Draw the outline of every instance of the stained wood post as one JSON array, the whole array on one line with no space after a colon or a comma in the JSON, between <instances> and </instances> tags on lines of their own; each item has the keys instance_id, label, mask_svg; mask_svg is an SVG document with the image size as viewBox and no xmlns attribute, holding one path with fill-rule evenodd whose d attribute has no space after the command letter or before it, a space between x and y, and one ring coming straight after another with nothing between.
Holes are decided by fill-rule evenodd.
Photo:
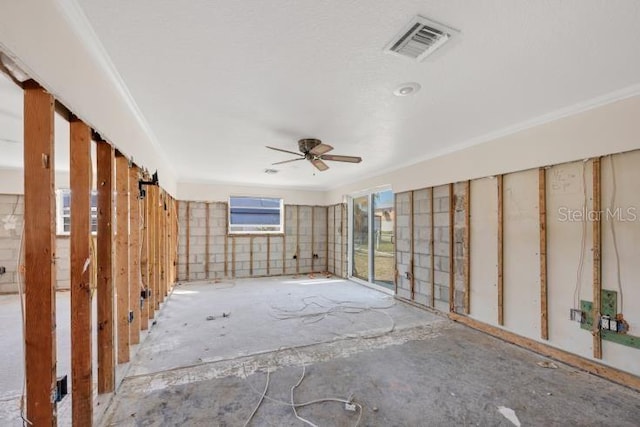
<instances>
[{"instance_id":1,"label":"stained wood post","mask_svg":"<svg viewBox=\"0 0 640 427\"><path fill-rule=\"evenodd\" d=\"M142 288L141 279L140 256L141 252L140 241L140 204L138 187L139 173L139 169L136 165L129 168L129 216L130 232L129 243L130 265L129 274L130 280L129 284L130 288L129 300L130 306L130 310L133 314L132 322L130 325L130 344L138 344L140 340L141 316L141 312L140 301Z\"/></svg>"},{"instance_id":2,"label":"stained wood post","mask_svg":"<svg viewBox=\"0 0 640 427\"><path fill-rule=\"evenodd\" d=\"M114 190L114 148L106 142L100 140L97 144L97 178L98 182L97 191L98 214L97 223L97 264L98 268L97 287L97 297L98 345L97 349L98 369L98 394L113 392L115 387L114 319L114 297L113 274L113 231L112 224L113 220Z\"/></svg>"},{"instance_id":3,"label":"stained wood post","mask_svg":"<svg viewBox=\"0 0 640 427\"><path fill-rule=\"evenodd\" d=\"M129 218L129 170L128 159L120 153L116 153L116 227L115 250L115 270L117 327L117 363L125 363L129 361L129 346L130 342L129 319Z\"/></svg>"},{"instance_id":4,"label":"stained wood post","mask_svg":"<svg viewBox=\"0 0 640 427\"><path fill-rule=\"evenodd\" d=\"M188 200L186 203L186 213L185 223L186 243L185 251L186 261L186 277L185 279L187 282L190 281L190 223L191 219L190 210L190 203ZM225 238L225 259L226 261L227 256L226 237ZM227 273L227 266L225 262L225 276Z\"/></svg>"},{"instance_id":5,"label":"stained wood post","mask_svg":"<svg viewBox=\"0 0 640 427\"><path fill-rule=\"evenodd\" d=\"M597 359L602 359L602 339L599 324L601 313L601 296L602 292L601 273L601 220L600 216L601 210L601 165L600 158L595 158L593 161L593 209L597 214L592 222L593 248L593 310L592 315L594 325L593 334L593 356Z\"/></svg>"},{"instance_id":6,"label":"stained wood post","mask_svg":"<svg viewBox=\"0 0 640 427\"><path fill-rule=\"evenodd\" d=\"M546 168L539 168L538 174L539 178L538 182L539 184L539 249L540 271L540 290L541 312L541 338L548 341L548 309L547 270L547 240L546 197Z\"/></svg>"},{"instance_id":7,"label":"stained wood post","mask_svg":"<svg viewBox=\"0 0 640 427\"><path fill-rule=\"evenodd\" d=\"M154 296L155 310L159 310L162 301L161 294L162 271L161 260L161 250L162 252L160 236L161 223L160 206L160 191L159 187L155 186L153 187L154 193L154 204L153 208L154 224L154 232L153 236L154 240L155 255L154 260L155 279L154 284L154 291L155 297Z\"/></svg>"},{"instance_id":8,"label":"stained wood post","mask_svg":"<svg viewBox=\"0 0 640 427\"><path fill-rule=\"evenodd\" d=\"M90 227L91 205L91 129L80 120L73 119L70 124L70 188L71 192L70 257L71 319L71 338L72 420L73 425L91 426L93 422L92 364L92 311L90 279L90 261L91 231Z\"/></svg>"},{"instance_id":9,"label":"stained wood post","mask_svg":"<svg viewBox=\"0 0 640 427\"><path fill-rule=\"evenodd\" d=\"M470 210L471 204L470 199L471 195L470 182L468 179L465 184L464 216L464 241L463 245L464 257L464 284L465 288L464 295L464 313L468 315L470 312L470 282L471 278L470 271L470 238L471 234L470 229Z\"/></svg>"},{"instance_id":10,"label":"stained wood post","mask_svg":"<svg viewBox=\"0 0 640 427\"><path fill-rule=\"evenodd\" d=\"M435 247L435 232L434 209L434 187L430 187L430 243L429 241L430 248L430 278L431 286L430 305L433 309L435 306L435 255L434 251Z\"/></svg>"},{"instance_id":11,"label":"stained wood post","mask_svg":"<svg viewBox=\"0 0 640 427\"><path fill-rule=\"evenodd\" d=\"M503 265L503 175L497 175L497 192L498 208L497 215L498 219L497 254L497 280L498 302L498 325L504 325L504 309L503 305L504 299Z\"/></svg>"},{"instance_id":12,"label":"stained wood post","mask_svg":"<svg viewBox=\"0 0 640 427\"><path fill-rule=\"evenodd\" d=\"M210 248L209 250L210 242L210 220L209 216L210 214L209 203L205 201L205 263L204 265L205 279L209 279L210 275L209 272Z\"/></svg>"},{"instance_id":13,"label":"stained wood post","mask_svg":"<svg viewBox=\"0 0 640 427\"><path fill-rule=\"evenodd\" d=\"M35 426L56 425L56 405L51 398L56 385L55 265L55 234L54 129L54 98L36 83L28 80L24 86L24 223L25 289L25 352L27 419Z\"/></svg>"},{"instance_id":14,"label":"stained wood post","mask_svg":"<svg viewBox=\"0 0 640 427\"><path fill-rule=\"evenodd\" d=\"M450 182L449 187L449 263L449 312L455 312L455 240L455 235L454 231L455 223L455 203L454 184Z\"/></svg>"},{"instance_id":15,"label":"stained wood post","mask_svg":"<svg viewBox=\"0 0 640 427\"><path fill-rule=\"evenodd\" d=\"M409 201L410 209L409 207L410 217L410 263L409 267L410 277L410 298L413 302L415 299L415 286L414 267L415 259L414 254L415 250L414 221L415 223L414 212L414 192L410 190L409 194L410 196Z\"/></svg>"},{"instance_id":16,"label":"stained wood post","mask_svg":"<svg viewBox=\"0 0 640 427\"><path fill-rule=\"evenodd\" d=\"M147 197L148 221L148 269L149 273L148 294L148 318L152 320L155 316L157 294L156 292L157 276L156 253L157 252L155 235L156 233L156 201L156 186L148 186L146 199Z\"/></svg>"}]
</instances>

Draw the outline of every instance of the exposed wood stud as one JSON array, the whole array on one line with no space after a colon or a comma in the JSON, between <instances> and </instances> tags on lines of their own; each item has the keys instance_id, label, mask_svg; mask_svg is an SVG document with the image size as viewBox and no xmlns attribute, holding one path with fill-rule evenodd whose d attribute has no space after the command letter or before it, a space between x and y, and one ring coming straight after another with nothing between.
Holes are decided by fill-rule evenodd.
<instances>
[{"instance_id":1,"label":"exposed wood stud","mask_svg":"<svg viewBox=\"0 0 640 427\"><path fill-rule=\"evenodd\" d=\"M167 217L166 206L166 192L161 189L159 193L160 194L158 206L158 217L159 221L158 228L159 263L159 276L160 280L159 287L159 297L160 303L163 303L167 294L167 272L166 231L166 221Z\"/></svg>"},{"instance_id":2,"label":"exposed wood stud","mask_svg":"<svg viewBox=\"0 0 640 427\"><path fill-rule=\"evenodd\" d=\"M250 271L249 272L249 276L253 276L254 264L254 236L249 237L250 254L250 258L249 267Z\"/></svg>"},{"instance_id":3,"label":"exposed wood stud","mask_svg":"<svg viewBox=\"0 0 640 427\"><path fill-rule=\"evenodd\" d=\"M397 194L394 193L393 211L394 213L393 236L392 241L394 245L394 294L398 294L398 274L399 276L398 265L397 246L398 240L397 229L398 229L397 225L398 211L398 199Z\"/></svg>"},{"instance_id":4,"label":"exposed wood stud","mask_svg":"<svg viewBox=\"0 0 640 427\"><path fill-rule=\"evenodd\" d=\"M114 336L114 299L113 266L112 262L113 252L113 240L114 170L114 151L112 146L100 140L97 144L97 214L97 264L98 268L97 287L97 331L98 390L99 394L113 392L115 387L115 359Z\"/></svg>"},{"instance_id":5,"label":"exposed wood stud","mask_svg":"<svg viewBox=\"0 0 640 427\"><path fill-rule=\"evenodd\" d=\"M312 206L311 209L311 272L314 272L315 264L315 260L314 256L315 252L315 206Z\"/></svg>"},{"instance_id":6,"label":"exposed wood stud","mask_svg":"<svg viewBox=\"0 0 640 427\"><path fill-rule=\"evenodd\" d=\"M470 291L471 285L470 262L470 242L471 232L470 228L471 188L470 182L468 179L465 184L464 213L464 240L463 244L464 270L464 284L465 288L464 293L464 314L470 314Z\"/></svg>"},{"instance_id":7,"label":"exposed wood stud","mask_svg":"<svg viewBox=\"0 0 640 427\"><path fill-rule=\"evenodd\" d=\"M232 270L232 277L235 278L236 276L236 238L232 236L231 238L232 244L231 264Z\"/></svg>"},{"instance_id":8,"label":"exposed wood stud","mask_svg":"<svg viewBox=\"0 0 640 427\"><path fill-rule=\"evenodd\" d=\"M329 273L329 207L325 207L325 228L326 232L325 243L325 272Z\"/></svg>"},{"instance_id":9,"label":"exposed wood stud","mask_svg":"<svg viewBox=\"0 0 640 427\"><path fill-rule=\"evenodd\" d=\"M330 208L333 212L333 272L337 277L338 268L336 265L336 254L338 251L338 241L337 237L338 231L336 228L336 210L338 209L338 205L334 205Z\"/></svg>"},{"instance_id":10,"label":"exposed wood stud","mask_svg":"<svg viewBox=\"0 0 640 427\"><path fill-rule=\"evenodd\" d=\"M159 308L158 291L159 276L158 265L158 255L157 234L157 196L158 194L157 187L151 186L148 191L150 214L150 232L149 236L150 258L150 292L151 296L150 301L150 318L155 317L155 311Z\"/></svg>"},{"instance_id":11,"label":"exposed wood stud","mask_svg":"<svg viewBox=\"0 0 640 427\"><path fill-rule=\"evenodd\" d=\"M503 305L504 299L503 264L503 191L503 175L497 175L497 198L498 202L497 213L498 222L497 239L497 280L498 302L498 324L502 326L504 323L504 309Z\"/></svg>"},{"instance_id":12,"label":"exposed wood stud","mask_svg":"<svg viewBox=\"0 0 640 427\"><path fill-rule=\"evenodd\" d=\"M229 211L228 206L229 205L225 204L225 227L227 228L227 232L225 233L224 240L224 274L225 278L229 277L228 274L228 262L229 264L228 257L228 231L229 217L228 219Z\"/></svg>"},{"instance_id":13,"label":"exposed wood stud","mask_svg":"<svg viewBox=\"0 0 640 427\"><path fill-rule=\"evenodd\" d=\"M137 188L139 173L139 169L136 165L129 168L129 222L130 226L129 245L130 262L129 275L129 283L130 291L129 296L130 310L133 314L132 322L130 325L130 344L138 344L140 340L141 315L141 311L139 302L142 288L141 284L140 255L140 207L139 194Z\"/></svg>"},{"instance_id":14,"label":"exposed wood stud","mask_svg":"<svg viewBox=\"0 0 640 427\"><path fill-rule=\"evenodd\" d=\"M128 207L129 199L128 183L129 179L128 164L128 159L117 152L116 157L116 227L115 250L115 273L117 328L117 360L118 364L129 362L130 333L129 328L129 297L130 293L129 286L129 231L128 227L129 217L129 211Z\"/></svg>"},{"instance_id":15,"label":"exposed wood stud","mask_svg":"<svg viewBox=\"0 0 640 427\"><path fill-rule=\"evenodd\" d=\"M599 325L601 313L601 293L602 295L601 270L602 266L601 261L601 220L600 215L595 215L592 225L593 245L593 309L592 316L595 325ZM593 212L601 212L601 163L600 158L593 158ZM597 359L602 359L602 339L600 329L594 326L593 335L593 357Z\"/></svg>"},{"instance_id":16,"label":"exposed wood stud","mask_svg":"<svg viewBox=\"0 0 640 427\"><path fill-rule=\"evenodd\" d=\"M450 183L448 187L449 193L449 205L448 209L449 217L449 291L449 312L455 312L455 235L454 231L455 225L455 203L454 184Z\"/></svg>"},{"instance_id":17,"label":"exposed wood stud","mask_svg":"<svg viewBox=\"0 0 640 427\"><path fill-rule=\"evenodd\" d=\"M140 201L141 217L142 222L141 239L141 256L140 260L141 268L141 277L142 281L141 286L141 290L145 290L149 289L149 267L148 244L148 236L149 232L148 223L148 197L146 197ZM148 330L149 308L149 300L145 298L142 303L140 319L140 326L141 330Z\"/></svg>"},{"instance_id":18,"label":"exposed wood stud","mask_svg":"<svg viewBox=\"0 0 640 427\"><path fill-rule=\"evenodd\" d=\"M414 192L409 190L409 215L410 237L410 261L409 265L410 283L410 299L415 302L415 279L414 275L415 271L414 265L415 261L415 229L414 222L415 224L414 211Z\"/></svg>"},{"instance_id":19,"label":"exposed wood stud","mask_svg":"<svg viewBox=\"0 0 640 427\"><path fill-rule=\"evenodd\" d=\"M190 281L190 224L191 220L190 209L190 203L188 200L186 203L186 221L185 219L186 229L185 231L186 235L186 245L185 249L186 263L186 281ZM226 264L225 266L225 275L226 273ZM225 260L226 258L226 252L225 254ZM226 246L225 249L226 251Z\"/></svg>"},{"instance_id":20,"label":"exposed wood stud","mask_svg":"<svg viewBox=\"0 0 640 427\"><path fill-rule=\"evenodd\" d=\"M92 426L93 421L92 364L92 299L90 281L90 261L91 233L90 224L92 175L91 174L91 129L84 123L78 120L70 122L70 162L71 216L73 220L70 225L70 277L71 299L71 357L72 381L71 392L73 396L72 403L72 425Z\"/></svg>"},{"instance_id":21,"label":"exposed wood stud","mask_svg":"<svg viewBox=\"0 0 640 427\"><path fill-rule=\"evenodd\" d=\"M287 206L285 205L283 209L284 209L283 225L283 233L282 240L283 238L282 247L282 274L285 275L286 273L286 264L287 260L286 253L286 246L287 216L286 217Z\"/></svg>"},{"instance_id":22,"label":"exposed wood stud","mask_svg":"<svg viewBox=\"0 0 640 427\"><path fill-rule=\"evenodd\" d=\"M33 81L27 81L24 87L24 211L25 297L25 351L27 417L35 426L56 425L56 408L51 396L56 384L55 263L54 152L54 98Z\"/></svg>"},{"instance_id":23,"label":"exposed wood stud","mask_svg":"<svg viewBox=\"0 0 640 427\"><path fill-rule=\"evenodd\" d=\"M435 245L435 239L434 202L434 187L430 187L430 239L429 243L430 247L430 280L431 288L430 303L430 307L435 308L435 255L434 251Z\"/></svg>"},{"instance_id":24,"label":"exposed wood stud","mask_svg":"<svg viewBox=\"0 0 640 427\"><path fill-rule=\"evenodd\" d=\"M342 273L341 277L345 278L350 274L346 271L347 261L347 243L345 242L347 230L347 214L346 216L347 205L343 203L340 203L340 266L340 270Z\"/></svg>"},{"instance_id":25,"label":"exposed wood stud","mask_svg":"<svg viewBox=\"0 0 640 427\"><path fill-rule=\"evenodd\" d=\"M539 168L538 174L539 178L538 182L539 186L539 249L540 271L540 290L541 312L541 338L545 340L549 340L548 329L548 309L547 268L547 243L546 198L546 168Z\"/></svg>"},{"instance_id":26,"label":"exposed wood stud","mask_svg":"<svg viewBox=\"0 0 640 427\"><path fill-rule=\"evenodd\" d=\"M205 278L208 280L210 277L209 271L210 259L210 214L209 203L205 201L205 259L204 264Z\"/></svg>"},{"instance_id":27,"label":"exposed wood stud","mask_svg":"<svg viewBox=\"0 0 640 427\"><path fill-rule=\"evenodd\" d=\"M267 276L270 276L270 267L271 257L270 253L271 249L271 235L267 235L267 255L266 272Z\"/></svg>"},{"instance_id":28,"label":"exposed wood stud","mask_svg":"<svg viewBox=\"0 0 640 427\"><path fill-rule=\"evenodd\" d=\"M299 243L300 227L300 205L296 205L296 253L295 251L296 257L296 275L300 275L300 247Z\"/></svg>"}]
</instances>

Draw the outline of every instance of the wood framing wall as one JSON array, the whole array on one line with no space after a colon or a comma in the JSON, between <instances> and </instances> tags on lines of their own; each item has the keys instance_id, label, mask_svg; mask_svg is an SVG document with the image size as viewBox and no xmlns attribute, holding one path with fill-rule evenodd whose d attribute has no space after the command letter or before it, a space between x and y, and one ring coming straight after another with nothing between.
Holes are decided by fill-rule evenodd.
<instances>
[{"instance_id":1,"label":"wood framing wall","mask_svg":"<svg viewBox=\"0 0 640 427\"><path fill-rule=\"evenodd\" d=\"M485 178L396 194L398 297L448 313L453 319L573 364L616 381L640 388L640 349L634 340L640 333L640 287L634 282L640 271L637 260L640 255L640 202L635 187L640 178L640 150ZM629 326L629 336L604 334L596 327L591 329L570 318L570 309L593 308L583 312L590 318L597 319L607 310L600 291L613 291L614 304ZM411 292L411 278L415 278L415 293ZM447 199L447 189L452 189L453 200Z\"/></svg>"},{"instance_id":2,"label":"wood framing wall","mask_svg":"<svg viewBox=\"0 0 640 427\"><path fill-rule=\"evenodd\" d=\"M24 274L25 314L26 422L31 425L56 425L56 331L55 314L56 264L68 264L71 299L71 367L72 425L91 426L94 422L94 385L99 394L114 392L116 387L115 366L129 361L132 345L140 343L140 329L148 329L148 319L153 317L175 282L175 271L178 225L174 199L157 185L146 185L147 197L143 199L138 187L139 179L150 180L148 175L143 176L141 167L136 165L77 117L70 113L34 81L24 82L24 198L17 197L11 215L18 213L23 217L23 224L16 224L16 230L24 228L24 256L14 253L23 273L15 271L13 275ZM54 111L58 107L70 122L71 232L68 238L69 256L61 257L56 255L54 152ZM91 147L92 139L96 141L97 234L93 253L90 225L91 211L92 168ZM92 341L95 332L97 344L97 376L93 377ZM93 327L92 298L97 298L97 326Z\"/></svg>"}]
</instances>

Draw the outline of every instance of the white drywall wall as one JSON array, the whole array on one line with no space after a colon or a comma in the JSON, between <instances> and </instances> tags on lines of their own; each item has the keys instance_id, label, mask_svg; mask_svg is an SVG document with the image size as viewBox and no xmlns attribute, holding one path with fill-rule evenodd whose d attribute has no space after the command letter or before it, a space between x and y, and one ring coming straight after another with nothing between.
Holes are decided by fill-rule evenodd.
<instances>
[{"instance_id":1,"label":"white drywall wall","mask_svg":"<svg viewBox=\"0 0 640 427\"><path fill-rule=\"evenodd\" d=\"M602 225L602 289L618 291L618 312L622 312L630 327L630 334L640 337L640 285L638 279L640 275L640 194L637 187L640 182L640 150L620 155L609 156L601 160L601 184L602 206L605 211L608 206L612 208L612 215L604 215ZM606 362L627 371L640 375L640 349L631 348L607 341L603 341L603 357ZM620 275L623 297L622 302L617 280L617 263L610 225L614 225L620 268ZM615 199L611 205L611 197L614 192L611 163L613 158L615 177ZM615 213L615 208L620 208L619 214Z\"/></svg>"},{"instance_id":2,"label":"white drywall wall","mask_svg":"<svg viewBox=\"0 0 640 427\"><path fill-rule=\"evenodd\" d=\"M492 177L471 181L470 216L470 263L471 275L470 316L489 324L496 324L498 316L497 271L497 245L498 225L497 210L498 206L497 191L497 180Z\"/></svg>"},{"instance_id":3,"label":"white drywall wall","mask_svg":"<svg viewBox=\"0 0 640 427\"><path fill-rule=\"evenodd\" d=\"M538 169L505 175L503 181L503 270L504 326L512 331L530 338L536 339L540 338L540 282L538 188Z\"/></svg>"}]
</instances>

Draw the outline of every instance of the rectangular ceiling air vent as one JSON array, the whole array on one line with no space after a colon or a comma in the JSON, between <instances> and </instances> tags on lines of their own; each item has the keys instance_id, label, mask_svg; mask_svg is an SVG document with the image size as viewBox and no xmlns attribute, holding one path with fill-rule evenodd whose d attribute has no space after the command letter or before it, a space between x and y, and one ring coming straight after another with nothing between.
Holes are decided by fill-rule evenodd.
<instances>
[{"instance_id":1,"label":"rectangular ceiling air vent","mask_svg":"<svg viewBox=\"0 0 640 427\"><path fill-rule=\"evenodd\" d=\"M459 31L421 16L416 16L407 26L404 30L397 35L386 47L384 51L413 59L419 62L434 52L452 38Z\"/></svg>"}]
</instances>

